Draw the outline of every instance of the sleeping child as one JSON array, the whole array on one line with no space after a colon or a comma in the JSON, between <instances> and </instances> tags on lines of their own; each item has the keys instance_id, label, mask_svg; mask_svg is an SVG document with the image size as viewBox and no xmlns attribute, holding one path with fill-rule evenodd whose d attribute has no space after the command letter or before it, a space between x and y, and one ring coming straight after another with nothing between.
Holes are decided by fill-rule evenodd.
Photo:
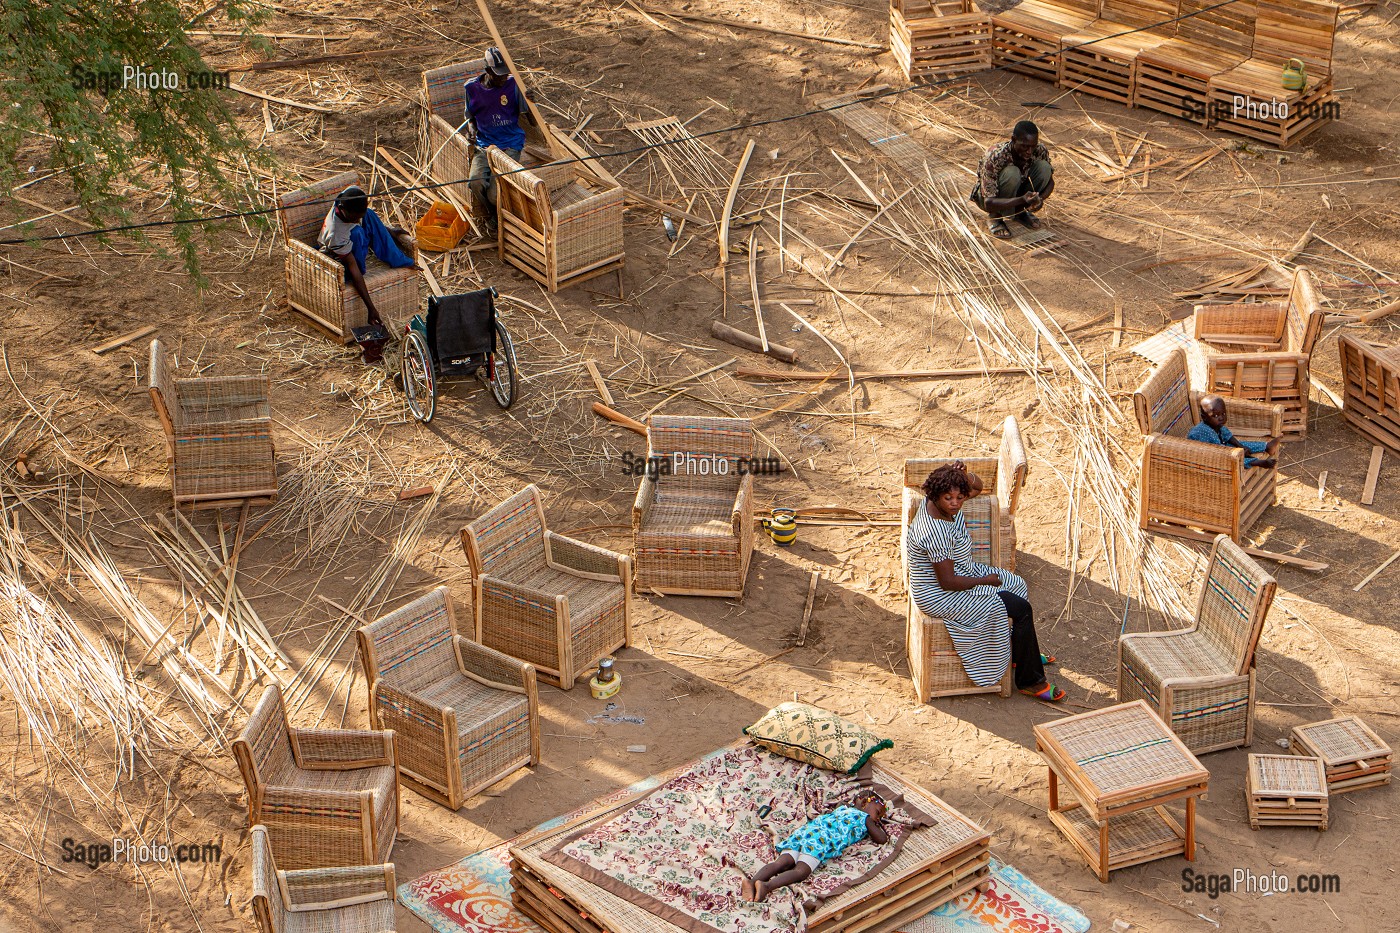
<instances>
[{"instance_id":1,"label":"sleeping child","mask_svg":"<svg viewBox=\"0 0 1400 933\"><path fill-rule=\"evenodd\" d=\"M771 891L804 881L825 861L838 857L848 848L868 837L881 846L890 840L882 823L887 811L885 802L876 792L867 789L859 792L850 805L840 804L832 811L817 816L778 844L779 857L759 870L754 877L743 879L742 890L745 899L762 903Z\"/></svg>"}]
</instances>

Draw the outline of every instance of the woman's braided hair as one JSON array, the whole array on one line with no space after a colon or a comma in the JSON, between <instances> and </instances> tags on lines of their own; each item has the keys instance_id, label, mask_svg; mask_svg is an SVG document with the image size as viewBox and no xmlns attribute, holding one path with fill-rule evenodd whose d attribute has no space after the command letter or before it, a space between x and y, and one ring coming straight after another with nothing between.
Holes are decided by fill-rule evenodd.
<instances>
[{"instance_id":1,"label":"woman's braided hair","mask_svg":"<svg viewBox=\"0 0 1400 933\"><path fill-rule=\"evenodd\" d=\"M958 489L965 497L970 495L971 485L966 472L952 464L945 464L935 470L927 477L922 486L922 491L926 498L935 500L952 489Z\"/></svg>"}]
</instances>

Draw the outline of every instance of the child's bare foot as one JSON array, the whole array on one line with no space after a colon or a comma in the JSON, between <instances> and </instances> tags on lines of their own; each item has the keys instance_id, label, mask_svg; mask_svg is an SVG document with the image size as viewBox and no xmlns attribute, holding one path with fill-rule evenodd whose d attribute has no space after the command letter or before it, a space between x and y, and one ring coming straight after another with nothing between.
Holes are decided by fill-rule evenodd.
<instances>
[{"instance_id":1,"label":"child's bare foot","mask_svg":"<svg viewBox=\"0 0 1400 933\"><path fill-rule=\"evenodd\" d=\"M760 881L753 882L754 888L754 894L753 901L762 903L769 892L764 882Z\"/></svg>"},{"instance_id":2,"label":"child's bare foot","mask_svg":"<svg viewBox=\"0 0 1400 933\"><path fill-rule=\"evenodd\" d=\"M744 877L741 883L741 892L743 899L750 901L756 901L756 885L754 881L748 877Z\"/></svg>"}]
</instances>

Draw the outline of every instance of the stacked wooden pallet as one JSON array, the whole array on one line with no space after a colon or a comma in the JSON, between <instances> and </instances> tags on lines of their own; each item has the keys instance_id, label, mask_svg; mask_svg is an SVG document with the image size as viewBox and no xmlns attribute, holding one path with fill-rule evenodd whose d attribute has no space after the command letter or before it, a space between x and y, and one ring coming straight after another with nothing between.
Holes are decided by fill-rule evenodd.
<instances>
[{"instance_id":1,"label":"stacked wooden pallet","mask_svg":"<svg viewBox=\"0 0 1400 933\"><path fill-rule=\"evenodd\" d=\"M1344 389L1343 417L1350 426L1379 443L1400 453L1400 347L1381 349L1344 333L1338 340Z\"/></svg>"},{"instance_id":2,"label":"stacked wooden pallet","mask_svg":"<svg viewBox=\"0 0 1400 933\"><path fill-rule=\"evenodd\" d=\"M1392 751L1361 719L1351 716L1295 727L1291 733L1291 748L1299 754L1320 758L1325 766L1329 793L1335 795L1391 783Z\"/></svg>"},{"instance_id":3,"label":"stacked wooden pallet","mask_svg":"<svg viewBox=\"0 0 1400 933\"><path fill-rule=\"evenodd\" d=\"M1076 90L1131 106L1134 98L1134 81L1137 57L1144 50L1165 42L1171 36L1166 30L1175 27L1155 25L1172 19L1177 13L1177 0L1103 0L1099 18L1082 29L1064 36L1061 43L1061 62L1058 87Z\"/></svg>"},{"instance_id":4,"label":"stacked wooden pallet","mask_svg":"<svg viewBox=\"0 0 1400 933\"><path fill-rule=\"evenodd\" d=\"M1223 7L1215 0L1181 0L1180 15L1187 16L1176 24L1176 35L1154 48L1144 50L1137 58L1133 105L1167 113L1203 124L1210 124L1209 83L1211 78L1244 62L1251 57L1256 10L1255 0L1241 0Z\"/></svg>"},{"instance_id":5,"label":"stacked wooden pallet","mask_svg":"<svg viewBox=\"0 0 1400 933\"><path fill-rule=\"evenodd\" d=\"M1328 827L1329 793L1324 764L1321 758L1306 756L1249 754L1248 759L1248 773L1246 795L1251 828L1257 830L1263 827L1311 827L1323 832Z\"/></svg>"},{"instance_id":6,"label":"stacked wooden pallet","mask_svg":"<svg viewBox=\"0 0 1400 933\"><path fill-rule=\"evenodd\" d=\"M890 34L891 50L908 81L922 76L953 77L985 71L992 66L992 17L979 10L972 0L892 0Z\"/></svg>"},{"instance_id":7,"label":"stacked wooden pallet","mask_svg":"<svg viewBox=\"0 0 1400 933\"><path fill-rule=\"evenodd\" d=\"M1019 4L993 16L993 51L996 64L1046 81L1057 82L1059 78L1060 46L1064 36L1088 25L1098 14L1100 0L1024 0Z\"/></svg>"}]
</instances>

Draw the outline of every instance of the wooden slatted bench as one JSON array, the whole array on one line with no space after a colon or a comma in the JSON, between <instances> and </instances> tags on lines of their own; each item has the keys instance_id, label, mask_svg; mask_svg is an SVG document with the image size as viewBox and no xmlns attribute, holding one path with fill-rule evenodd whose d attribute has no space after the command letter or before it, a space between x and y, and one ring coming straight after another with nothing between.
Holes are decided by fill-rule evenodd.
<instances>
[{"instance_id":1,"label":"wooden slatted bench","mask_svg":"<svg viewBox=\"0 0 1400 933\"><path fill-rule=\"evenodd\" d=\"M1209 80L1217 75L1241 64L1250 58L1253 43L1256 8L1255 0L1237 0L1231 5L1220 7L1217 0L1182 0L1179 15L1195 14L1177 22L1175 36L1153 48L1146 49L1137 57L1133 100L1136 107L1153 109L1206 125L1209 118Z\"/></svg>"},{"instance_id":2,"label":"wooden slatted bench","mask_svg":"<svg viewBox=\"0 0 1400 933\"><path fill-rule=\"evenodd\" d=\"M984 71L992 65L992 16L980 11L972 0L891 0L890 42L892 51L907 80L925 76L954 77Z\"/></svg>"},{"instance_id":3,"label":"wooden slatted bench","mask_svg":"<svg viewBox=\"0 0 1400 933\"><path fill-rule=\"evenodd\" d=\"M995 65L1052 82L1059 80L1059 53L1063 36L1087 26L1097 18L1101 0L1024 0L1020 4L993 16L993 58Z\"/></svg>"},{"instance_id":4,"label":"wooden slatted bench","mask_svg":"<svg viewBox=\"0 0 1400 933\"><path fill-rule=\"evenodd\" d=\"M1176 17L1178 10L1178 0L1104 0L1099 19L1077 31L1065 35L1061 42L1060 67L1057 84L1061 88L1076 90L1131 106L1134 99L1135 62L1140 52L1161 44L1169 38L1174 26L1142 29ZM1142 30L1119 35L1130 30Z\"/></svg>"},{"instance_id":5,"label":"wooden slatted bench","mask_svg":"<svg viewBox=\"0 0 1400 933\"><path fill-rule=\"evenodd\" d=\"M1283 149L1338 115L1331 66L1339 6L1320 0L1258 0L1251 57L1235 67L1209 78L1209 124L1226 131L1252 137ZM1290 59L1299 59L1306 65L1306 86L1297 92L1283 89L1282 71Z\"/></svg>"}]
</instances>

